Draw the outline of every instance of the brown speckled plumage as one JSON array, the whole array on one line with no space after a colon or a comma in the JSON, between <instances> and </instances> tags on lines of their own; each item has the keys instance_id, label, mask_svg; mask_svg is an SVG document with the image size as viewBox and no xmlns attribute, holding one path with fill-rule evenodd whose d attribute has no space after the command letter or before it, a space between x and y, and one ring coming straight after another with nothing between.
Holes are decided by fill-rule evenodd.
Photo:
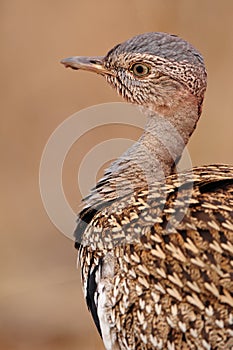
<instances>
[{"instance_id":1,"label":"brown speckled plumage","mask_svg":"<svg viewBox=\"0 0 233 350\"><path fill-rule=\"evenodd\" d=\"M175 174L168 177L163 187L158 182L150 192L144 188L123 199L125 207L119 208L118 202L114 202L94 216L83 238L83 245L80 251L80 261L82 268L82 276L85 286L89 269L102 264L111 256L115 269L114 276L106 276L105 286L109 300L107 316L120 344L119 349L226 349L233 339L233 282L232 278L233 264L233 168L222 166L212 166L194 169L185 175L180 183ZM192 190L192 178L194 182Z\"/></svg>"},{"instance_id":2,"label":"brown speckled plumage","mask_svg":"<svg viewBox=\"0 0 233 350\"><path fill-rule=\"evenodd\" d=\"M233 166L213 165L194 168L183 173L175 173L172 159L162 166L165 174L165 179L153 167L154 175L147 179L130 158L135 154L140 155L143 162L151 162L155 168L154 158L143 155L141 143L150 144L152 138L145 133L138 145L115 162L86 200L86 206L79 216L76 234L76 244L79 249L79 259L85 296L88 305L107 350L142 350L163 349L174 350L189 349L218 350L233 349ZM152 114L162 114L163 118L174 123L185 142L183 146L174 145L175 160L179 157L193 130L199 117L206 84L206 75L203 61L199 53L188 43L174 36L162 33L148 33L129 40L110 51L106 57L93 59L91 68L87 60L81 63L76 58L62 61L65 65L73 68L94 70L103 74L122 96L131 102L145 106L150 110L149 115L150 121L154 118ZM157 75L151 69L147 77L133 78L129 68L135 60L139 61L157 67ZM153 156L163 162L159 156L164 150L160 144L156 144ZM158 128L157 119L148 126L154 130ZM120 195L116 190L119 181L123 188ZM133 186L130 190L125 179L129 179ZM184 121L178 126L182 113Z\"/></svg>"}]
</instances>

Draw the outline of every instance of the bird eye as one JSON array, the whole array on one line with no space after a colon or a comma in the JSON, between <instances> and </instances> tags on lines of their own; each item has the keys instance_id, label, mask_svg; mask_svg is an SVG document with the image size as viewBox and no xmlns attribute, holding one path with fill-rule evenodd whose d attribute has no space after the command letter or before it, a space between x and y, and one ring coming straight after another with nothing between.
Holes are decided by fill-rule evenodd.
<instances>
[{"instance_id":1,"label":"bird eye","mask_svg":"<svg viewBox=\"0 0 233 350\"><path fill-rule=\"evenodd\" d=\"M132 65L130 70L135 76L139 77L143 77L147 76L150 72L150 70L148 66L142 63L137 63Z\"/></svg>"}]
</instances>

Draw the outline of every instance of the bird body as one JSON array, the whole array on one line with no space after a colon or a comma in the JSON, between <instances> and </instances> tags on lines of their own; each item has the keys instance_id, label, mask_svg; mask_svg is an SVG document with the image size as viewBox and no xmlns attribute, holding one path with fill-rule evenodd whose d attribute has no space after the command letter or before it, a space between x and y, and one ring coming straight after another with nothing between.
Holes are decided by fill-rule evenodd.
<instances>
[{"instance_id":1,"label":"bird body","mask_svg":"<svg viewBox=\"0 0 233 350\"><path fill-rule=\"evenodd\" d=\"M233 349L233 166L217 165L198 167L182 173L176 172L176 165L189 138L195 128L200 115L206 84L206 72L202 57L189 43L175 36L162 33L146 33L133 38L115 47L105 57L97 58L75 57L61 61L68 67L95 71L105 76L107 80L126 100L142 107L148 118L144 133L137 143L113 163L85 200L85 207L79 215L75 235L81 269L81 275L86 302L107 350L198 349Z\"/></svg>"},{"instance_id":2,"label":"bird body","mask_svg":"<svg viewBox=\"0 0 233 350\"><path fill-rule=\"evenodd\" d=\"M183 174L180 180L176 174L168 176L162 187L159 181L149 190L143 187L132 194L117 200L96 211L94 216L90 218L87 208L81 213L81 220L89 225L83 233L79 256L85 293L88 306L91 310L100 332L105 340L106 349L229 349L233 344L233 300L232 295L233 285L232 276L233 262L232 258L233 252L233 168L218 165L192 169L194 170ZM104 314L104 321L99 318L100 313ZM77 231L81 232L82 228L78 225ZM107 328L109 335L103 336ZM98 301L93 306L93 300Z\"/></svg>"}]
</instances>

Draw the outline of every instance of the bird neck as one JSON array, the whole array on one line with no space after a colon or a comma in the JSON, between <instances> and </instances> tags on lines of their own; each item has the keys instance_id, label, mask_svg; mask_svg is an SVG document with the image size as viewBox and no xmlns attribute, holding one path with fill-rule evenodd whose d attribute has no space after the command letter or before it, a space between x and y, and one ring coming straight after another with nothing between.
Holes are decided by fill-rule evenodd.
<instances>
[{"instance_id":1,"label":"bird neck","mask_svg":"<svg viewBox=\"0 0 233 350\"><path fill-rule=\"evenodd\" d=\"M148 183L152 183L156 180L160 180L173 172L174 166L178 162L187 143L196 126L200 114L198 102L195 96L186 91L186 96L182 91L182 100L177 99L172 99L173 103L166 107L148 108L141 107L143 113L147 115L147 120L144 132L138 141L131 147L117 160L112 165L109 170L112 174L121 175L127 178L134 183L138 181L138 177Z\"/></svg>"},{"instance_id":2,"label":"bird neck","mask_svg":"<svg viewBox=\"0 0 233 350\"><path fill-rule=\"evenodd\" d=\"M163 180L169 175L174 172L175 166L179 160L186 145L190 137L194 130L199 117L199 106L196 100L189 96L189 98L179 103L179 107L174 105L169 108L146 109L142 108L143 112L147 114L147 120L144 132L137 142L132 145L125 153L114 162L110 166L105 173L104 177L99 181L96 187L88 198L93 202L97 199L97 195L107 200L124 195L140 187L145 186L149 187L157 181Z\"/></svg>"}]
</instances>

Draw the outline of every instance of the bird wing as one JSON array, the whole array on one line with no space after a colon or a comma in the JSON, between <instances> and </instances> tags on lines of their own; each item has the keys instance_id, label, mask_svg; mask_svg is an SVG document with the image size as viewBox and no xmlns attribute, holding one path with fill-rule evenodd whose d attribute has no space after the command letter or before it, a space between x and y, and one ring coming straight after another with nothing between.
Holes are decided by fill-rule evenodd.
<instances>
[{"instance_id":1,"label":"bird wing","mask_svg":"<svg viewBox=\"0 0 233 350\"><path fill-rule=\"evenodd\" d=\"M214 298L213 307L217 310L220 303L233 308L233 264L233 167L218 165L212 166L195 168L191 171L166 177L166 183L156 183L150 188L143 188L121 198L116 198L110 201L103 201L94 207L86 208L81 212L75 233L78 246L82 277L87 304L91 312L100 335L102 331L98 309L99 287L101 282L105 281L102 270L106 264L105 259L107 252L113 251L115 256L121 256L117 261L112 280L113 285L120 284L116 280L120 275L124 275L124 267L126 262L132 267L136 266L143 271L143 275L133 275L132 271L127 274L127 278L132 281L131 288L131 301L128 305L128 310L135 302L134 292L138 293L139 286L144 292L155 288L167 291L170 297L178 302L182 299L183 281L185 281L186 292L185 297L188 304L197 306L201 311L208 299ZM117 298L114 309L117 308ZM134 284L137 279L139 284ZM124 311L120 310L119 315Z\"/></svg>"},{"instance_id":2,"label":"bird wing","mask_svg":"<svg viewBox=\"0 0 233 350\"><path fill-rule=\"evenodd\" d=\"M187 225L187 220L192 218L199 207L199 211L205 216L205 224L209 225L207 213L221 212L224 216L229 215L228 221L232 219L230 214L233 210L232 203L232 192L231 188L233 179L233 166L217 165L208 165L210 166L198 167L186 172L174 174L167 177L164 182L155 182L151 187L143 187L121 197L111 197L110 200L101 193L102 187L98 187L101 195L96 203L83 209L78 216L77 225L74 235L77 249L81 245L92 246L94 250L98 247L111 248L120 242L129 243L133 243L141 235L140 226L142 231L147 227L155 226L164 235L168 230L176 232L176 225L182 226ZM198 220L194 220L193 225L198 224ZM215 199L218 193L218 201ZM106 237L109 244L106 245ZM223 222L223 226L228 224ZM139 230L134 230L136 226Z\"/></svg>"}]
</instances>

